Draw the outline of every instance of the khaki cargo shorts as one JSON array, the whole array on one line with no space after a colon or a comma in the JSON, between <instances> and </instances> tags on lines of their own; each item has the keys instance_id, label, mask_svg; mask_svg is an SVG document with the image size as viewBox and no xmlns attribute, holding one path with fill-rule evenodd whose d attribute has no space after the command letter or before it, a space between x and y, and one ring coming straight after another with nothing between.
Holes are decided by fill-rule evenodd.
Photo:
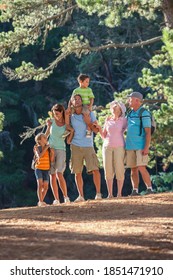
<instances>
[{"instance_id":1,"label":"khaki cargo shorts","mask_svg":"<svg viewBox=\"0 0 173 280\"><path fill-rule=\"evenodd\" d=\"M88 173L90 173L94 170L99 170L99 162L97 156L93 147L81 147L71 144L71 160L70 165L71 173L82 173L83 169L84 164L85 165Z\"/></svg>"},{"instance_id":2,"label":"khaki cargo shorts","mask_svg":"<svg viewBox=\"0 0 173 280\"><path fill-rule=\"evenodd\" d=\"M148 155L142 155L142 150L126 150L126 158L125 163L126 161L126 166L127 168L131 168L141 166L147 166L148 164Z\"/></svg>"}]
</instances>

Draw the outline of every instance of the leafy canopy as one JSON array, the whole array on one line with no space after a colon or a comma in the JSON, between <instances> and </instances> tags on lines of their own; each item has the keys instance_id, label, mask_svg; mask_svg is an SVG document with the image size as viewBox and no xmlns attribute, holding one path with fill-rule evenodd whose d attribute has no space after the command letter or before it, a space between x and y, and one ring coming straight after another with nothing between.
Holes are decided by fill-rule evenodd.
<instances>
[{"instance_id":1,"label":"leafy canopy","mask_svg":"<svg viewBox=\"0 0 173 280\"><path fill-rule=\"evenodd\" d=\"M74 13L85 12L91 16L96 14L99 18L99 24L108 26L110 28L121 25L122 21L137 14L142 18L152 19L157 17L157 13L161 11L164 13L164 17L169 20L164 24L173 27L173 23L169 14L171 10L171 0L157 0L99 0L95 1L91 0L78 0L74 1L66 0L57 1L53 0L36 0L32 1L14 0L1 1L1 10L0 21L3 23L8 23L8 31L4 31L0 33L0 51L1 65L10 62L14 54L19 52L21 49L30 45L40 44L43 49L46 44L46 40L52 30L57 29L62 26L69 23ZM164 45L150 61L149 67L143 69L141 77L138 82L145 90L147 88L148 98L164 99L168 102L161 105L156 104L153 108L155 116L159 127L157 136L154 137L153 151L163 158L165 165L173 161L173 157L171 149L173 141L173 136L171 131L173 111L173 94L172 90L173 86L173 77L172 73L173 65L173 38L172 29L166 28L163 31L163 41ZM59 45L55 45L55 58L45 69L42 67L37 67L31 62L22 61L20 65L14 70L6 67L3 71L9 79L18 79L22 81L26 81L31 79L42 80L48 77L61 61L71 54L81 57L81 55L86 55L91 52L99 52L103 50L121 48L131 48L138 47L153 43L161 40L161 36L144 41L134 42L116 42L112 41L105 44L93 45L86 37L70 33L68 36L64 37ZM165 4L168 5L166 10Z\"/></svg>"},{"instance_id":2,"label":"leafy canopy","mask_svg":"<svg viewBox=\"0 0 173 280\"><path fill-rule=\"evenodd\" d=\"M90 15L94 13L98 15L100 19L100 24L105 24L110 27L114 27L120 25L123 18L131 17L134 13L138 12L140 16L144 16L147 18L152 18L156 16L154 10L160 7L161 1L124 1L120 0L110 1L105 0L99 1L80 1L62 0L58 1L52 0L24 0L16 0L12 1L8 0L0 0L1 8L0 21L3 23L9 23L8 31L4 31L0 33L0 58L1 64L9 63L12 59L14 54L19 52L24 47L31 45L39 44L44 48L48 36L51 31L60 27L66 24L70 21L72 14L85 11ZM22 61L19 67L13 70L8 67L4 68L4 73L10 80L17 79L23 81L27 81L32 79L37 80L42 80L48 77L61 61L71 54L73 54L80 58L82 54L86 55L90 52L95 52L110 48L120 48L137 47L153 43L161 39L161 36L142 42L127 43L115 42L99 46L92 46L92 43L88 41L88 39L76 34L69 34L69 36L62 38L62 41L59 46L55 46L56 52L56 56L54 60L50 62L46 68L41 67L37 67L30 61Z\"/></svg>"}]
</instances>

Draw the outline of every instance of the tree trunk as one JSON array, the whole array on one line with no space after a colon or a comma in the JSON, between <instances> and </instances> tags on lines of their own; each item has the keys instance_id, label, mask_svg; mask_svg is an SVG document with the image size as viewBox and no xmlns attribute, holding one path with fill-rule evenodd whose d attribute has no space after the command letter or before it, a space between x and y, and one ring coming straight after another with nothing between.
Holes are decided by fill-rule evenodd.
<instances>
[{"instance_id":1,"label":"tree trunk","mask_svg":"<svg viewBox=\"0 0 173 280\"><path fill-rule=\"evenodd\" d=\"M166 26L172 29L173 29L173 0L163 0L162 9L164 16L164 18Z\"/></svg>"}]
</instances>

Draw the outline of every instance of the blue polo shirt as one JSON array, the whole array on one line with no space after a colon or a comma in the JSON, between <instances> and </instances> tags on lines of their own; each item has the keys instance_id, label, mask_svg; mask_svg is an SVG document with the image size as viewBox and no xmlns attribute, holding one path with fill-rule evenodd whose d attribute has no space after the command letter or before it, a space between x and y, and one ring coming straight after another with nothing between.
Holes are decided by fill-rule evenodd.
<instances>
[{"instance_id":1,"label":"blue polo shirt","mask_svg":"<svg viewBox=\"0 0 173 280\"><path fill-rule=\"evenodd\" d=\"M83 115L82 114L78 114L80 115L74 113L71 117L71 124L75 131L74 134L73 138L71 143L74 145L81 147L93 147L93 135L89 138L86 137L86 133L87 127L83 119ZM91 121L92 122L96 121L96 118L94 113L92 112L90 113Z\"/></svg>"},{"instance_id":2,"label":"blue polo shirt","mask_svg":"<svg viewBox=\"0 0 173 280\"><path fill-rule=\"evenodd\" d=\"M132 110L128 117L127 118L127 127L126 146L126 150L140 150L144 149L145 143L145 132L144 128L151 127L151 118L150 114L147 110L143 111L142 116L142 132L140 136L140 121L139 112L141 108L141 107L136 111Z\"/></svg>"}]
</instances>

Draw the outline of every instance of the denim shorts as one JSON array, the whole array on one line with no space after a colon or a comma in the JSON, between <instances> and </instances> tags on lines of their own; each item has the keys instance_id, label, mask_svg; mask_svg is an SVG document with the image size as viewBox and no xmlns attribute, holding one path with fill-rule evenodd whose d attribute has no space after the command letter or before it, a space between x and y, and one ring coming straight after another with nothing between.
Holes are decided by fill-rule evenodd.
<instances>
[{"instance_id":1,"label":"denim shorts","mask_svg":"<svg viewBox=\"0 0 173 280\"><path fill-rule=\"evenodd\" d=\"M35 169L35 175L37 180L42 179L44 181L49 181L49 170L45 170Z\"/></svg>"}]
</instances>

